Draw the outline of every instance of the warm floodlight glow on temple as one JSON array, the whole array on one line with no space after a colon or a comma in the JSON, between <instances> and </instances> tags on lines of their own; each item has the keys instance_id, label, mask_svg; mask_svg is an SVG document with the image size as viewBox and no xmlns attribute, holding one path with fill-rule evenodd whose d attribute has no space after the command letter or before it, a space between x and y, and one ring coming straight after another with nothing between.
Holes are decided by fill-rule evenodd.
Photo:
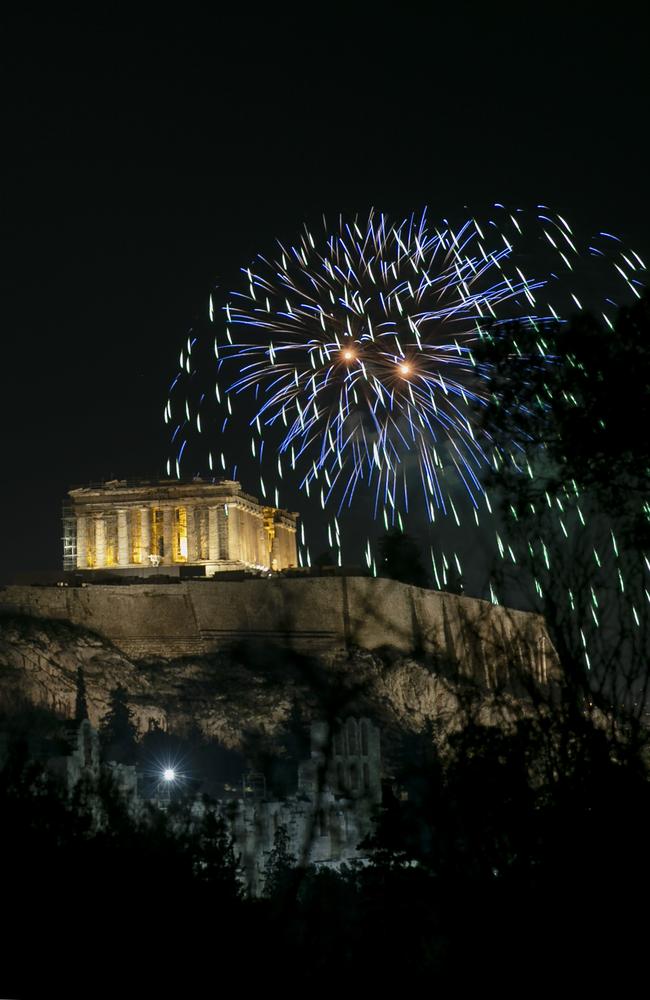
<instances>
[{"instance_id":1,"label":"warm floodlight glow on temple","mask_svg":"<svg viewBox=\"0 0 650 1000\"><path fill-rule=\"evenodd\" d=\"M196 479L189 481L132 482L113 480L100 485L72 489L64 511L64 570L103 570L134 575L179 572L181 567L189 567L209 576L223 571L244 569L263 571L286 569L297 565L296 540L297 514L263 505L254 497L243 492L238 482L227 480L212 482Z\"/></svg>"}]
</instances>

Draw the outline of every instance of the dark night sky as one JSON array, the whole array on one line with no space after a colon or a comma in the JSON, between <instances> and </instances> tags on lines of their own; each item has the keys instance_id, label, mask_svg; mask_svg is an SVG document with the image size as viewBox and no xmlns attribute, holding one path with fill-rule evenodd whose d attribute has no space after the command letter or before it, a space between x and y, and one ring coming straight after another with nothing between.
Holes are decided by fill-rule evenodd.
<instances>
[{"instance_id":1,"label":"dark night sky","mask_svg":"<svg viewBox=\"0 0 650 1000\"><path fill-rule=\"evenodd\" d=\"M589 7L562 16L531 7L514 20L473 14L373 17L372 24L330 14L319 26L295 20L237 19L116 24L114 20L3 19L2 217L6 246L3 274L2 579L22 570L60 567L60 504L68 485L94 479L162 471L166 437L161 415L181 343L214 281L232 283L242 265L278 237L292 238L305 219L377 206L394 216L428 204L435 215L500 199L509 203L545 201L587 227L610 228L647 256L650 251L647 142L648 114L647 38L630 9L616 4L616 14L600 20Z\"/></svg>"}]
</instances>

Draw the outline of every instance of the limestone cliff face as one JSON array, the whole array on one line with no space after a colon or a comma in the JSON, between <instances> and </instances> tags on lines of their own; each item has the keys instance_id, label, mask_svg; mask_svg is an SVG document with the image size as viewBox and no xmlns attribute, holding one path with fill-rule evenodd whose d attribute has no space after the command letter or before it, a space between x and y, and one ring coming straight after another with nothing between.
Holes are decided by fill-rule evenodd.
<instances>
[{"instance_id":1,"label":"limestone cliff face","mask_svg":"<svg viewBox=\"0 0 650 1000\"><path fill-rule=\"evenodd\" d=\"M65 716L73 715L77 669L83 667L91 722L96 726L107 711L112 690L124 686L140 730L145 732L151 719L170 731L182 732L193 726L228 748L241 749L252 739L267 741L271 750L276 736L285 731L292 713L298 712L303 719L368 714L388 731L418 732L429 719L435 721L444 731L459 724L461 687L433 663L397 654L371 652L357 647L309 656L269 644L241 645L209 654L134 662L109 641L84 628L64 622L17 615L0 619L0 709L7 710L21 701L51 707ZM482 710L491 713L490 696L486 693Z\"/></svg>"}]
</instances>

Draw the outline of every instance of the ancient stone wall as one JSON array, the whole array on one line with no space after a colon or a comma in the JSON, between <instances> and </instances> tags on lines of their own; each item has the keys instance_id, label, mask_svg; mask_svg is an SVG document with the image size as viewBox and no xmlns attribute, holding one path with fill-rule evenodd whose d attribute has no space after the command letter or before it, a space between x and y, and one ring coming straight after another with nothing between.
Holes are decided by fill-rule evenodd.
<instances>
[{"instance_id":1,"label":"ancient stone wall","mask_svg":"<svg viewBox=\"0 0 650 1000\"><path fill-rule=\"evenodd\" d=\"M0 610L50 619L66 620L90 629L113 642L131 658L168 657L205 653L243 641L269 642L307 652L335 652L351 645L373 650L388 646L403 654L421 653L454 660L475 676L481 673L490 684L497 680L500 662L518 660L542 682L554 669L554 655L541 618L472 599L409 586L391 580L359 577L187 581L173 584L95 585L81 587L10 586L0 590Z\"/></svg>"}]
</instances>

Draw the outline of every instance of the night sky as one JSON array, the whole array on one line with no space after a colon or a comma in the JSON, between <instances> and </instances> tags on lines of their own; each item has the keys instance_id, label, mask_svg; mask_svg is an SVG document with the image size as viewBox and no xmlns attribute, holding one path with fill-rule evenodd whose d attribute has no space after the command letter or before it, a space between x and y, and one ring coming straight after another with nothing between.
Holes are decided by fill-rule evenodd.
<instances>
[{"instance_id":1,"label":"night sky","mask_svg":"<svg viewBox=\"0 0 650 1000\"><path fill-rule=\"evenodd\" d=\"M618 3L612 16L600 19L592 12L547 15L543 7L523 7L515 20L466 12L432 17L397 14L356 22L330 11L320 24L292 18L117 22L113 19L3 18L2 219L6 245L3 273L2 580L22 571L60 568L60 506L67 487L92 480L162 473L168 447L162 413L182 342L215 282L232 285L256 252L268 250L276 237L292 240L304 222L340 212L365 213L373 205L394 217L428 205L434 216L499 200L526 205L544 201L586 228L608 228L649 257L647 38L631 11Z\"/></svg>"}]
</instances>

